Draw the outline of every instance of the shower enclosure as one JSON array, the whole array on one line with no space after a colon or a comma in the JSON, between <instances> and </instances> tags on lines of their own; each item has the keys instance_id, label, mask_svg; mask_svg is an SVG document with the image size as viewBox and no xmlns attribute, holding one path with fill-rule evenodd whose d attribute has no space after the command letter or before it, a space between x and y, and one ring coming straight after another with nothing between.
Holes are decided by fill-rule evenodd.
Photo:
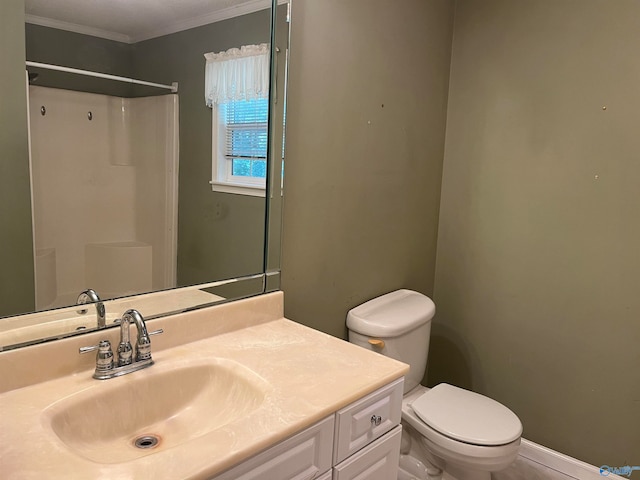
<instances>
[{"instance_id":1,"label":"shower enclosure","mask_svg":"<svg viewBox=\"0 0 640 480\"><path fill-rule=\"evenodd\" d=\"M174 94L139 98L124 98L30 85L29 90L32 208L35 251L36 309L41 309L73 304L81 291L92 287L104 299L173 287L176 283L178 173L178 96Z\"/></svg>"}]
</instances>

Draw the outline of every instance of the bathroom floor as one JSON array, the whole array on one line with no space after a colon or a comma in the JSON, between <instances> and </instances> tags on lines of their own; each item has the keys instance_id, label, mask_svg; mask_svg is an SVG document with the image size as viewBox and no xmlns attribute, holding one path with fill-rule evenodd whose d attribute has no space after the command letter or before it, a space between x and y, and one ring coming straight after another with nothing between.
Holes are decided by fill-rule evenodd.
<instances>
[{"instance_id":1,"label":"bathroom floor","mask_svg":"<svg viewBox=\"0 0 640 480\"><path fill-rule=\"evenodd\" d=\"M519 455L516 460L505 470L492 474L492 480L572 480L576 477L566 475L543 465L530 460Z\"/></svg>"},{"instance_id":2,"label":"bathroom floor","mask_svg":"<svg viewBox=\"0 0 640 480\"><path fill-rule=\"evenodd\" d=\"M580 480L575 477L564 474L538 463L521 456L517 456L519 457L506 469L500 472L494 473L491 475L492 480ZM441 480L452 480L450 476L445 472Z\"/></svg>"}]
</instances>

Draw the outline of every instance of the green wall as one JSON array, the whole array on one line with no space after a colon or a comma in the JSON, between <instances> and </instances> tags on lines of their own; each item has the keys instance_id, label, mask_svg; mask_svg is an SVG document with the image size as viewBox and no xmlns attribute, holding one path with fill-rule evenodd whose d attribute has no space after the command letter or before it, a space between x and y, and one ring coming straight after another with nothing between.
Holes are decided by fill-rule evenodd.
<instances>
[{"instance_id":1,"label":"green wall","mask_svg":"<svg viewBox=\"0 0 640 480\"><path fill-rule=\"evenodd\" d=\"M638 125L640 62L638 58L640 5L636 0L457 0L454 29L453 1L411 1L398 8L389 1L295 1L293 12L283 238L282 282L287 317L343 338L345 317L351 306L402 286L434 296L437 307L432 333L427 384L445 381L489 395L513 409L522 418L526 438L595 465L638 465L640 412L640 296L637 291L640 274L640 174Z\"/></svg>"},{"instance_id":2,"label":"green wall","mask_svg":"<svg viewBox=\"0 0 640 480\"><path fill-rule=\"evenodd\" d=\"M132 77L132 45L82 34L31 24L25 24L26 60L128 77ZM39 77L33 84L35 85L116 96L127 97L132 96L132 84L42 69L30 66L28 71L38 73ZM157 94L157 89L151 92Z\"/></svg>"},{"instance_id":3,"label":"green wall","mask_svg":"<svg viewBox=\"0 0 640 480\"><path fill-rule=\"evenodd\" d=\"M640 3L635 0L560 0L457 0L435 286L436 316L431 345L429 385L445 380L487 394L512 408L523 421L525 438L596 465L638 465L640 461L640 294L638 289L640 274L640 138L638 134L640 105L640 27Z\"/></svg>"},{"instance_id":4,"label":"green wall","mask_svg":"<svg viewBox=\"0 0 640 480\"><path fill-rule=\"evenodd\" d=\"M285 174L282 286L286 296L285 312L288 317L342 338L345 334L345 319L347 310L377 295L405 286L432 295L443 153L453 14L452 3L446 0L407 0L401 7L384 0L323 1L297 0L292 7L290 76L287 115L287 144Z\"/></svg>"},{"instance_id":5,"label":"green wall","mask_svg":"<svg viewBox=\"0 0 640 480\"><path fill-rule=\"evenodd\" d=\"M0 57L2 61L2 73L0 77L0 157L0 303L0 317L34 310L35 301L33 267L33 253L27 129L27 114L25 85L24 4L22 0L3 0L0 4Z\"/></svg>"},{"instance_id":6,"label":"green wall","mask_svg":"<svg viewBox=\"0 0 640 480\"><path fill-rule=\"evenodd\" d=\"M186 285L256 273L263 271L263 258L265 203L264 198L213 192L209 183L211 179L211 110L204 103L204 53L221 51L247 44L268 43L270 32L270 12L266 10L135 44L133 52L134 74L161 83L179 82L180 104L180 139L179 221L178 244L178 285Z\"/></svg>"}]
</instances>

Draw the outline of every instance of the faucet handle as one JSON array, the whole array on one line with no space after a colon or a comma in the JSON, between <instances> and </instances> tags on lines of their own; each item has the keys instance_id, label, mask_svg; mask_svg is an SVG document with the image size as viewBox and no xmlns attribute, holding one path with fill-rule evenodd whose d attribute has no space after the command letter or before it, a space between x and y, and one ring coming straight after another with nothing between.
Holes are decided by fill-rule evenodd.
<instances>
[{"instance_id":1,"label":"faucet handle","mask_svg":"<svg viewBox=\"0 0 640 480\"><path fill-rule=\"evenodd\" d=\"M108 347L109 349L111 348L111 344L109 340L101 340L97 345L93 345L82 347L79 348L79 353L82 354L88 353L93 351L98 350L102 347L103 348Z\"/></svg>"},{"instance_id":2,"label":"faucet handle","mask_svg":"<svg viewBox=\"0 0 640 480\"><path fill-rule=\"evenodd\" d=\"M114 366L113 355L111 344L109 340L101 340L98 345L87 346L79 348L79 353L83 354L98 350L96 357L96 362L95 375L112 370Z\"/></svg>"}]
</instances>

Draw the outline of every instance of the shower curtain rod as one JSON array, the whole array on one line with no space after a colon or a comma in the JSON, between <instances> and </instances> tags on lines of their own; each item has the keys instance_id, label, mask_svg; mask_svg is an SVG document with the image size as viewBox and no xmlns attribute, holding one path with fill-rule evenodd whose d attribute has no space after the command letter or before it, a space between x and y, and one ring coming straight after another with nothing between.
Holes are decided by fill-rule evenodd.
<instances>
[{"instance_id":1,"label":"shower curtain rod","mask_svg":"<svg viewBox=\"0 0 640 480\"><path fill-rule=\"evenodd\" d=\"M29 61L25 62L27 66L71 73L88 76L107 79L148 86L167 89L174 93L178 93L178 83L174 82L170 85L159 84L135 79L107 74L78 69L55 65Z\"/></svg>"}]
</instances>

